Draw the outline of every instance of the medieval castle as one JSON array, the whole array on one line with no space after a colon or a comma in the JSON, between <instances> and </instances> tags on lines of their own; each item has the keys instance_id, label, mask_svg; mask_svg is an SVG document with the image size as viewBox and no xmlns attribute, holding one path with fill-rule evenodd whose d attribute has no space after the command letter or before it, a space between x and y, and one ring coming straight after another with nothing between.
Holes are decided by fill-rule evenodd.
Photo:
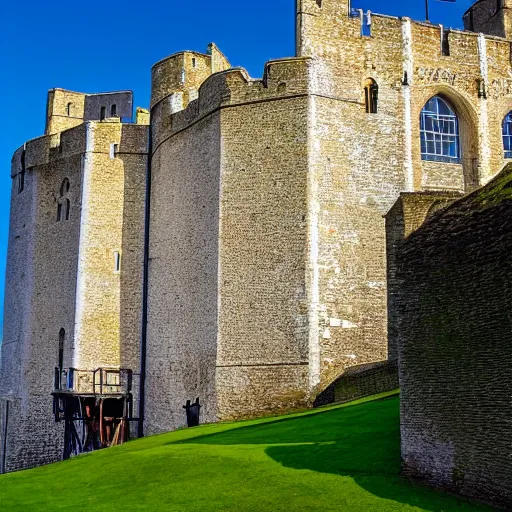
<instances>
[{"instance_id":1,"label":"medieval castle","mask_svg":"<svg viewBox=\"0 0 512 512\"><path fill-rule=\"evenodd\" d=\"M94 395L98 384L119 392L129 374L130 407L146 435L184 426L184 403L199 396L202 422L244 418L307 406L349 370L397 359L400 336L400 276L395 265L398 241L421 225L430 212L488 183L512 156L512 0L480 0L464 15L465 31L351 9L349 0L298 0L296 57L267 62L261 79L252 79L243 68L234 68L213 43L205 54L187 51L175 54L153 65L150 111L138 108L134 120L132 93L85 94L59 89L49 91L45 135L25 143L14 154L4 331L0 379L0 472L31 467L60 459L65 442L64 423L54 421L62 404L52 394Z\"/></svg>"}]
</instances>

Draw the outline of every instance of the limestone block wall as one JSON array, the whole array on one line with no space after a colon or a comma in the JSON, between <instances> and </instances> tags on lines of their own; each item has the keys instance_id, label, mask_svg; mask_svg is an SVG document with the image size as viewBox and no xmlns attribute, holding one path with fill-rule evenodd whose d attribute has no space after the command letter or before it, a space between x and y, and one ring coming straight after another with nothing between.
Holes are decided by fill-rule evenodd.
<instances>
[{"instance_id":1,"label":"limestone block wall","mask_svg":"<svg viewBox=\"0 0 512 512\"><path fill-rule=\"evenodd\" d=\"M74 127L80 125L83 121L85 106L85 94L56 88L49 91L47 101L46 127L45 134L55 134Z\"/></svg>"},{"instance_id":2,"label":"limestone block wall","mask_svg":"<svg viewBox=\"0 0 512 512\"><path fill-rule=\"evenodd\" d=\"M86 124L86 135L87 145L83 160L84 178L81 201L82 205L77 282L77 317L75 323L75 345L73 367L85 370L92 370L104 366L118 367L122 362L128 368L138 370L142 289L143 255L143 234L147 137L148 128L144 126L126 125L116 122L91 122ZM116 252L120 258L120 268L116 270Z\"/></svg>"},{"instance_id":3,"label":"limestone block wall","mask_svg":"<svg viewBox=\"0 0 512 512\"><path fill-rule=\"evenodd\" d=\"M46 151L40 154L41 139L34 146L29 142L26 146L26 189L18 195L14 189L12 198L13 212L12 221L16 223L23 219L23 226L11 226L10 237L11 248L8 257L5 312L6 338L10 342L3 348L1 380L3 398L9 400L9 414L4 470L9 471L30 467L57 460L60 456L63 437L62 426L54 424L52 413L53 370L59 364L59 331L65 329L64 350L64 364L70 366L72 358L77 252L80 218L81 158L78 150L60 153L58 148L47 148L54 158L46 161ZM71 185L66 195L71 205L69 219L57 222L58 201L61 196L61 184L66 177ZM19 375L15 387L9 386L9 375ZM16 247L25 244L27 248L22 255ZM80 138L80 129L76 130L75 137ZM46 138L46 144L51 145L51 138ZM24 291L19 290L20 283L24 285Z\"/></svg>"},{"instance_id":4,"label":"limestone block wall","mask_svg":"<svg viewBox=\"0 0 512 512\"><path fill-rule=\"evenodd\" d=\"M390 361L398 361L398 343L399 331L398 326L399 314L399 292L402 284L397 274L398 268L398 255L402 243L412 232L416 230L434 213L462 196L459 192L433 192L401 193L399 198L385 217L386 229L387 286L388 304L387 308L388 320L388 357Z\"/></svg>"},{"instance_id":5,"label":"limestone block wall","mask_svg":"<svg viewBox=\"0 0 512 512\"><path fill-rule=\"evenodd\" d=\"M247 83L234 74L228 78L231 98L221 113L222 145L219 260L219 323L217 369L218 414L221 420L246 417L304 406L309 400L309 330L310 298L315 294L308 276L314 241L310 237L309 194L313 194L308 181L308 140L309 105L307 95L308 59L274 61L267 65L264 82Z\"/></svg>"},{"instance_id":6,"label":"limestone block wall","mask_svg":"<svg viewBox=\"0 0 512 512\"><path fill-rule=\"evenodd\" d=\"M350 366L387 358L386 271L386 247L383 215L388 212L401 191L469 191L486 182L501 169L505 161L502 134L503 117L512 109L512 90L509 86L510 44L507 40L459 31L446 32L442 27L375 14L371 15L371 26L363 28L368 18L364 16L349 16L349 2L304 0L298 3L297 54L312 57L315 61L311 78L311 136L314 141L310 155L310 164L318 193L315 206L318 213L318 279L319 287L317 353L311 372L312 383L322 389ZM452 106L459 118L461 142L461 162L457 164L422 161L420 140L420 113L428 99L437 94L443 96ZM367 113L365 108L364 85L371 78L378 86L378 108L376 113Z\"/></svg>"},{"instance_id":7,"label":"limestone block wall","mask_svg":"<svg viewBox=\"0 0 512 512\"><path fill-rule=\"evenodd\" d=\"M491 501L508 509L512 506L510 428L511 407L510 396L512 391L509 377L512 360L510 345L510 312L512 304L510 281L510 258L512 234L510 225L512 169L508 168L487 186L433 214L426 224L407 238L398 252L399 274L402 284L399 293L399 360L400 364L402 457L406 474L421 478L433 485L474 497Z\"/></svg>"},{"instance_id":8,"label":"limestone block wall","mask_svg":"<svg viewBox=\"0 0 512 512\"><path fill-rule=\"evenodd\" d=\"M464 15L464 25L466 30L510 38L512 26L512 2L509 0L479 0L472 5Z\"/></svg>"},{"instance_id":9,"label":"limestone block wall","mask_svg":"<svg viewBox=\"0 0 512 512\"><path fill-rule=\"evenodd\" d=\"M23 469L59 460L62 452L63 425L54 423L51 396L54 386L54 369L59 363L59 333L64 330L63 366L81 369L95 369L101 366L129 367L138 372L142 290L143 254L143 229L148 127L105 122L82 125L58 134L30 141L15 153L12 166L13 188L5 305L5 342L2 347L2 366L0 372L0 399L4 413L0 459L5 471ZM114 250L120 251L122 265L119 273L114 271ZM24 190L18 193L19 175L25 163ZM5 429L6 400L9 402L9 418Z\"/></svg>"},{"instance_id":10,"label":"limestone block wall","mask_svg":"<svg viewBox=\"0 0 512 512\"><path fill-rule=\"evenodd\" d=\"M165 99L169 104L170 114L186 108L189 103L197 98L199 89L206 79L213 74L231 68L229 62L219 49L213 43L208 46L208 54L187 51L174 54L159 61L152 68L152 81L151 108L155 107L159 102Z\"/></svg>"},{"instance_id":11,"label":"limestone block wall","mask_svg":"<svg viewBox=\"0 0 512 512\"><path fill-rule=\"evenodd\" d=\"M117 117L123 120L131 121L133 114L133 92L129 91L112 92L97 94L89 94L85 96L84 117L84 121L101 120L101 109L104 108L106 117Z\"/></svg>"},{"instance_id":12,"label":"limestone block wall","mask_svg":"<svg viewBox=\"0 0 512 512\"><path fill-rule=\"evenodd\" d=\"M184 402L199 396L203 405L203 420L208 421L253 415L305 403L308 387L307 287L306 283L308 242L307 187L307 60L291 60L268 64L264 80L252 81L242 69L212 75L201 86L198 100L170 118L160 102L152 110L154 150L152 164L147 396L146 427L150 433L177 427L185 423Z\"/></svg>"},{"instance_id":13,"label":"limestone block wall","mask_svg":"<svg viewBox=\"0 0 512 512\"><path fill-rule=\"evenodd\" d=\"M56 88L48 92L45 134L49 135L56 134L80 125L85 121L101 120L102 114L102 109L104 109L105 118L117 117L123 120L131 121L133 114L133 91L123 91L95 94L88 94Z\"/></svg>"},{"instance_id":14,"label":"limestone block wall","mask_svg":"<svg viewBox=\"0 0 512 512\"><path fill-rule=\"evenodd\" d=\"M202 120L184 132L180 132L154 148L152 161L151 210L149 266L148 324L145 428L148 433L162 432L186 425L184 406L187 400L195 400L198 396L203 407L201 412L203 421L216 421L217 407L215 389L215 364L217 351L218 311L218 270L220 135L220 115L216 113Z\"/></svg>"}]
</instances>

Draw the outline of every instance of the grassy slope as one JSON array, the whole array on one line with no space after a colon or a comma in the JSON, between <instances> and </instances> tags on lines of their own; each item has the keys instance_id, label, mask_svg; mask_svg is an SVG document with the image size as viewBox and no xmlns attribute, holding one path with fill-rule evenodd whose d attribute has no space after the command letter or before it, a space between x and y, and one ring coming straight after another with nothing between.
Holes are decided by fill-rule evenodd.
<instances>
[{"instance_id":1,"label":"grassy slope","mask_svg":"<svg viewBox=\"0 0 512 512\"><path fill-rule=\"evenodd\" d=\"M424 510L429 511L466 511L489 510L422 487L414 486L399 477L399 433L398 396L379 401L367 401L284 417L229 424L210 425L149 438L119 447L29 471L0 476L0 511L44 511L48 510L101 511L105 510L224 511L328 511L373 512Z\"/></svg>"}]
</instances>

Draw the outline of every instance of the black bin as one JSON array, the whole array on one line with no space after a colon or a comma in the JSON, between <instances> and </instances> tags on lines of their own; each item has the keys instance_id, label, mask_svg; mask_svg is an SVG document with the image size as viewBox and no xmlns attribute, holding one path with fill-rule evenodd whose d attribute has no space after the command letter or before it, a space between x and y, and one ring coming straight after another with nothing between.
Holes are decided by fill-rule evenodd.
<instances>
[{"instance_id":1,"label":"black bin","mask_svg":"<svg viewBox=\"0 0 512 512\"><path fill-rule=\"evenodd\" d=\"M186 405L182 407L186 410L187 424L188 427L195 427L199 425L200 410L201 406L199 402L199 398L197 398L194 404L188 399Z\"/></svg>"}]
</instances>

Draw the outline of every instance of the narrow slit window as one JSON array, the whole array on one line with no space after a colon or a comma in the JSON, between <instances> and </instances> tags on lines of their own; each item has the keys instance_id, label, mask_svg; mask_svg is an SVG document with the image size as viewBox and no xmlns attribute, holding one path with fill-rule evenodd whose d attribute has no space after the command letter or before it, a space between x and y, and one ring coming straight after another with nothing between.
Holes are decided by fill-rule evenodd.
<instances>
[{"instance_id":1,"label":"narrow slit window","mask_svg":"<svg viewBox=\"0 0 512 512\"><path fill-rule=\"evenodd\" d=\"M70 216L70 208L71 204L69 199L66 198L64 204L65 209L64 216L66 221L69 220Z\"/></svg>"},{"instance_id":2,"label":"narrow slit window","mask_svg":"<svg viewBox=\"0 0 512 512\"><path fill-rule=\"evenodd\" d=\"M110 159L114 159L118 153L119 149L119 144L115 143L111 143L110 146Z\"/></svg>"},{"instance_id":3,"label":"narrow slit window","mask_svg":"<svg viewBox=\"0 0 512 512\"><path fill-rule=\"evenodd\" d=\"M26 170L25 161L25 151L23 151L21 155L21 169L17 176L17 193L19 194L24 191L25 183L25 174Z\"/></svg>"},{"instance_id":4,"label":"narrow slit window","mask_svg":"<svg viewBox=\"0 0 512 512\"><path fill-rule=\"evenodd\" d=\"M73 103L69 102L66 107L66 112L67 116L71 116L72 108L72 104Z\"/></svg>"},{"instance_id":5,"label":"narrow slit window","mask_svg":"<svg viewBox=\"0 0 512 512\"><path fill-rule=\"evenodd\" d=\"M25 170L21 170L19 174L18 175L17 188L17 192L19 195L22 191L23 192L25 185Z\"/></svg>"},{"instance_id":6,"label":"narrow slit window","mask_svg":"<svg viewBox=\"0 0 512 512\"><path fill-rule=\"evenodd\" d=\"M111 117L116 117L117 115L117 109L116 104L113 104L111 107Z\"/></svg>"},{"instance_id":7,"label":"narrow slit window","mask_svg":"<svg viewBox=\"0 0 512 512\"><path fill-rule=\"evenodd\" d=\"M65 178L62 183L61 185L60 192L61 196L63 196L69 192L70 187L70 183L68 178Z\"/></svg>"},{"instance_id":8,"label":"narrow slit window","mask_svg":"<svg viewBox=\"0 0 512 512\"><path fill-rule=\"evenodd\" d=\"M67 197L70 190L70 183L68 178L65 178L62 182L59 191L60 192L59 197L57 201L57 222L65 221L69 220L70 216L70 212L71 204L69 197Z\"/></svg>"},{"instance_id":9,"label":"narrow slit window","mask_svg":"<svg viewBox=\"0 0 512 512\"><path fill-rule=\"evenodd\" d=\"M442 56L450 56L450 43L449 39L450 31L441 26L441 52Z\"/></svg>"},{"instance_id":10,"label":"narrow slit window","mask_svg":"<svg viewBox=\"0 0 512 512\"><path fill-rule=\"evenodd\" d=\"M59 333L59 339L58 360L58 366L60 370L62 370L64 362L64 352L65 334L65 330L62 328Z\"/></svg>"},{"instance_id":11,"label":"narrow slit window","mask_svg":"<svg viewBox=\"0 0 512 512\"><path fill-rule=\"evenodd\" d=\"M114 273L120 273L121 269L121 255L119 251L114 251Z\"/></svg>"},{"instance_id":12,"label":"narrow slit window","mask_svg":"<svg viewBox=\"0 0 512 512\"><path fill-rule=\"evenodd\" d=\"M106 117L106 107L101 107L100 112L100 119L101 121L105 119Z\"/></svg>"},{"instance_id":13,"label":"narrow slit window","mask_svg":"<svg viewBox=\"0 0 512 512\"><path fill-rule=\"evenodd\" d=\"M365 107L366 113L374 114L378 113L378 94L379 90L377 82L370 78L365 81L364 93L365 97Z\"/></svg>"},{"instance_id":14,"label":"narrow slit window","mask_svg":"<svg viewBox=\"0 0 512 512\"><path fill-rule=\"evenodd\" d=\"M196 57L192 58L192 67L195 68L196 68L197 62L196 63L196 58L194 58Z\"/></svg>"}]
</instances>

